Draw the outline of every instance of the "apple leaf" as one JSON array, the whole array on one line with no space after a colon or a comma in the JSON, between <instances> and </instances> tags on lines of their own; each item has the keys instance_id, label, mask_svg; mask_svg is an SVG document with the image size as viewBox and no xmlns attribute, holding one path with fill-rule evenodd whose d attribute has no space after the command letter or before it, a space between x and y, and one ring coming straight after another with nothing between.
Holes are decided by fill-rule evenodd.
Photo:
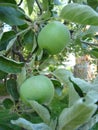
<instances>
[{"instance_id":1,"label":"apple leaf","mask_svg":"<svg viewBox=\"0 0 98 130\"><path fill-rule=\"evenodd\" d=\"M29 15L31 15L32 14L34 2L36 0L26 0L28 9Z\"/></svg>"},{"instance_id":2,"label":"apple leaf","mask_svg":"<svg viewBox=\"0 0 98 130\"><path fill-rule=\"evenodd\" d=\"M15 0L0 0L0 3L6 3L17 4Z\"/></svg>"},{"instance_id":3,"label":"apple leaf","mask_svg":"<svg viewBox=\"0 0 98 130\"><path fill-rule=\"evenodd\" d=\"M17 84L16 80L12 79L8 79L6 85L8 93L12 96L15 101L17 101L19 98L19 94L17 88Z\"/></svg>"},{"instance_id":4,"label":"apple leaf","mask_svg":"<svg viewBox=\"0 0 98 130\"><path fill-rule=\"evenodd\" d=\"M91 89L93 90L91 90L85 95L84 100L86 100L86 103L93 104L93 103L97 103L98 99L98 91Z\"/></svg>"},{"instance_id":5,"label":"apple leaf","mask_svg":"<svg viewBox=\"0 0 98 130\"><path fill-rule=\"evenodd\" d=\"M84 101L82 100L84 99L79 99L73 106L69 108L65 108L60 115L59 120L59 130L74 130L76 129L88 121L89 121L92 116L95 112L97 108L97 105L93 104L88 104Z\"/></svg>"},{"instance_id":6,"label":"apple leaf","mask_svg":"<svg viewBox=\"0 0 98 130\"><path fill-rule=\"evenodd\" d=\"M49 7L49 1L47 0L42 0L42 7L44 11L47 11Z\"/></svg>"},{"instance_id":7,"label":"apple leaf","mask_svg":"<svg viewBox=\"0 0 98 130\"><path fill-rule=\"evenodd\" d=\"M97 114L91 118L88 122L81 126L78 130L93 130L95 129L91 129L98 121L98 114ZM95 130L97 130L96 128Z\"/></svg>"},{"instance_id":8,"label":"apple leaf","mask_svg":"<svg viewBox=\"0 0 98 130\"><path fill-rule=\"evenodd\" d=\"M80 99L80 97L78 93L76 92L72 84L68 87L69 97L69 107L71 107L76 101Z\"/></svg>"},{"instance_id":9,"label":"apple leaf","mask_svg":"<svg viewBox=\"0 0 98 130\"><path fill-rule=\"evenodd\" d=\"M25 48L30 52L32 51L34 44L33 46L34 40L34 32L31 30L30 30L26 32L24 36L23 43Z\"/></svg>"},{"instance_id":10,"label":"apple leaf","mask_svg":"<svg viewBox=\"0 0 98 130\"><path fill-rule=\"evenodd\" d=\"M0 70L0 80L1 80L7 76L7 73L4 72Z\"/></svg>"},{"instance_id":11,"label":"apple leaf","mask_svg":"<svg viewBox=\"0 0 98 130\"><path fill-rule=\"evenodd\" d=\"M12 47L17 39L17 37L16 37L12 39L11 39L8 44L6 50L7 51Z\"/></svg>"},{"instance_id":12,"label":"apple leaf","mask_svg":"<svg viewBox=\"0 0 98 130\"><path fill-rule=\"evenodd\" d=\"M0 3L0 20L10 25L21 25L25 24L25 20L23 19L25 19L25 15L24 14L18 7L13 4L5 3Z\"/></svg>"},{"instance_id":13,"label":"apple leaf","mask_svg":"<svg viewBox=\"0 0 98 130\"><path fill-rule=\"evenodd\" d=\"M23 118L20 118L16 120L11 120L11 123L19 126L27 130L52 130L49 126L44 123L34 124L29 121L27 121L27 120Z\"/></svg>"},{"instance_id":14,"label":"apple leaf","mask_svg":"<svg viewBox=\"0 0 98 130\"><path fill-rule=\"evenodd\" d=\"M37 102L35 101L28 101L32 107L38 114L43 120L45 123L49 124L50 120L50 115L48 110L46 109L48 108L46 108Z\"/></svg>"},{"instance_id":15,"label":"apple leaf","mask_svg":"<svg viewBox=\"0 0 98 130\"><path fill-rule=\"evenodd\" d=\"M20 128L16 126L11 124L10 121L11 119L16 120L18 117L19 116L15 113L11 112L11 110L5 109L1 110L0 111L0 130L14 130L12 129L18 130L22 130Z\"/></svg>"},{"instance_id":16,"label":"apple leaf","mask_svg":"<svg viewBox=\"0 0 98 130\"><path fill-rule=\"evenodd\" d=\"M18 74L17 75L17 83L18 89L19 89L21 85L24 81L26 78L26 69L27 68L23 67L21 72Z\"/></svg>"},{"instance_id":17,"label":"apple leaf","mask_svg":"<svg viewBox=\"0 0 98 130\"><path fill-rule=\"evenodd\" d=\"M83 94L83 92L79 86L74 82L70 79L70 80L72 83L74 87L74 88L79 95L81 97L85 96Z\"/></svg>"},{"instance_id":18,"label":"apple leaf","mask_svg":"<svg viewBox=\"0 0 98 130\"><path fill-rule=\"evenodd\" d=\"M54 76L56 76L56 77L61 83L65 84L69 84L70 82L69 78L72 76L72 73L69 71L65 69L58 69L53 72Z\"/></svg>"},{"instance_id":19,"label":"apple leaf","mask_svg":"<svg viewBox=\"0 0 98 130\"><path fill-rule=\"evenodd\" d=\"M0 40L0 51L4 50L8 50L10 47L10 45L11 47L16 39L16 36L14 31L10 31L3 33L3 34ZM14 38L14 42L13 40ZM12 43L11 41L12 39ZM12 45L11 46L11 44L12 44ZM7 46L8 46L8 47L7 48Z\"/></svg>"},{"instance_id":20,"label":"apple leaf","mask_svg":"<svg viewBox=\"0 0 98 130\"><path fill-rule=\"evenodd\" d=\"M9 98L5 98L7 99L4 99L2 103L5 108L8 109L12 108L12 107L14 104L12 100Z\"/></svg>"},{"instance_id":21,"label":"apple leaf","mask_svg":"<svg viewBox=\"0 0 98 130\"><path fill-rule=\"evenodd\" d=\"M60 15L61 17L62 18L67 20L73 22L86 25L98 25L98 13L91 8L90 6L81 4L74 3L70 3L72 4L69 4L64 7L63 8Z\"/></svg>"},{"instance_id":22,"label":"apple leaf","mask_svg":"<svg viewBox=\"0 0 98 130\"><path fill-rule=\"evenodd\" d=\"M87 0L88 5L95 9L98 7L98 0Z\"/></svg>"},{"instance_id":23,"label":"apple leaf","mask_svg":"<svg viewBox=\"0 0 98 130\"><path fill-rule=\"evenodd\" d=\"M95 58L98 58L98 48L92 48L94 49L90 50L90 54Z\"/></svg>"},{"instance_id":24,"label":"apple leaf","mask_svg":"<svg viewBox=\"0 0 98 130\"><path fill-rule=\"evenodd\" d=\"M87 93L92 87L92 85L90 83L83 80L79 78L77 78L71 77L71 79L72 83L76 84L83 92L83 93Z\"/></svg>"},{"instance_id":25,"label":"apple leaf","mask_svg":"<svg viewBox=\"0 0 98 130\"><path fill-rule=\"evenodd\" d=\"M20 73L22 69L22 68L24 65L25 64L21 62L17 62L11 59L7 58L3 56L0 56L0 70L7 73L11 73L15 74L16 73Z\"/></svg>"},{"instance_id":26,"label":"apple leaf","mask_svg":"<svg viewBox=\"0 0 98 130\"><path fill-rule=\"evenodd\" d=\"M89 29L84 32L85 35L91 34L94 35L97 31L98 33L98 26L91 26L88 28Z\"/></svg>"},{"instance_id":27,"label":"apple leaf","mask_svg":"<svg viewBox=\"0 0 98 130\"><path fill-rule=\"evenodd\" d=\"M53 72L53 73L56 78L62 83L63 83L65 87L68 87L69 103L69 106L72 106L80 97L76 91L75 90L73 85L70 81L70 78L73 77L72 73L69 71L65 69L58 69Z\"/></svg>"}]
</instances>

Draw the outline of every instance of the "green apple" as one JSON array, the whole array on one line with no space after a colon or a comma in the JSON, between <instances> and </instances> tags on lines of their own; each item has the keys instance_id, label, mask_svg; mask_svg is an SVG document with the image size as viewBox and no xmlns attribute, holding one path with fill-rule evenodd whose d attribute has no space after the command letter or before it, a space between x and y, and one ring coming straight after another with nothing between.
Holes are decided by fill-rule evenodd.
<instances>
[{"instance_id":1,"label":"green apple","mask_svg":"<svg viewBox=\"0 0 98 130\"><path fill-rule=\"evenodd\" d=\"M42 104L46 103L47 104L51 102L54 96L54 87L52 81L47 77L43 75L39 75L31 77L27 79L26 79L20 87L19 93L20 91L20 96L23 102L26 103L27 103L27 100L35 100L40 103Z\"/></svg>"},{"instance_id":2,"label":"green apple","mask_svg":"<svg viewBox=\"0 0 98 130\"><path fill-rule=\"evenodd\" d=\"M58 21L55 21L51 22L44 27L40 32L38 36L38 44L41 49L45 49L51 54L56 54L61 52L66 46L69 42L70 40L70 33L68 29L65 25Z\"/></svg>"}]
</instances>

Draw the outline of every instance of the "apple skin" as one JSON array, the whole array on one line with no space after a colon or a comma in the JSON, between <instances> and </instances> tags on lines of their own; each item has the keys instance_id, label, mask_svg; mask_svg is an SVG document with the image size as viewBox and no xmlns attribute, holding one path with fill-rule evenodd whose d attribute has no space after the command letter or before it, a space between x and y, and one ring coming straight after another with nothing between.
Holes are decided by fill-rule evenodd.
<instances>
[{"instance_id":1,"label":"apple skin","mask_svg":"<svg viewBox=\"0 0 98 130\"><path fill-rule=\"evenodd\" d=\"M68 29L65 25L58 21L55 21L51 22L44 27L39 33L38 38L38 44L41 49L45 49L51 54L56 54L61 52L70 41L70 33Z\"/></svg>"},{"instance_id":2,"label":"apple skin","mask_svg":"<svg viewBox=\"0 0 98 130\"><path fill-rule=\"evenodd\" d=\"M21 100L25 103L27 103L27 100L35 100L40 103L43 104L49 104L52 100L54 96L54 87L52 81L47 77L43 75L39 75L37 76L33 76L25 80L21 86L20 87L20 91L19 89L20 95Z\"/></svg>"}]
</instances>

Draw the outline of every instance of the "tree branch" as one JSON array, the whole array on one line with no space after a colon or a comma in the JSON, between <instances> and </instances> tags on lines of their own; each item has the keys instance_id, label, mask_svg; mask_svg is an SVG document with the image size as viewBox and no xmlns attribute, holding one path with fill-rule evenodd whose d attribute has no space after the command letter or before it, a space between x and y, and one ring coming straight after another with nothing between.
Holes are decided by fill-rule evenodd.
<instances>
[{"instance_id":1,"label":"tree branch","mask_svg":"<svg viewBox=\"0 0 98 130\"><path fill-rule=\"evenodd\" d=\"M42 8L38 0L35 0L37 5L38 5L39 11L40 9L40 14L39 15L43 14L42 13Z\"/></svg>"},{"instance_id":2,"label":"tree branch","mask_svg":"<svg viewBox=\"0 0 98 130\"><path fill-rule=\"evenodd\" d=\"M19 0L21 1L16 5L19 6L22 4L23 0Z\"/></svg>"},{"instance_id":3,"label":"tree branch","mask_svg":"<svg viewBox=\"0 0 98 130\"><path fill-rule=\"evenodd\" d=\"M19 60L22 62L26 62L26 61L21 53L22 52L17 51L13 49L12 51L14 54L19 56Z\"/></svg>"}]
</instances>

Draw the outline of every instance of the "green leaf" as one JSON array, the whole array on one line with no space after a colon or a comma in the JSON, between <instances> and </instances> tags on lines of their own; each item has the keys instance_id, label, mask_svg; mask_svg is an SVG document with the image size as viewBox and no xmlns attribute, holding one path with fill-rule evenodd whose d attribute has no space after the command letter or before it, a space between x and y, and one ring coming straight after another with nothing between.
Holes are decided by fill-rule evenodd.
<instances>
[{"instance_id":1,"label":"green leaf","mask_svg":"<svg viewBox=\"0 0 98 130\"><path fill-rule=\"evenodd\" d=\"M46 108L37 102L35 101L28 101L32 107L38 114L43 120L45 123L49 124L50 120L50 115L48 110L46 109L48 108Z\"/></svg>"},{"instance_id":2,"label":"green leaf","mask_svg":"<svg viewBox=\"0 0 98 130\"><path fill-rule=\"evenodd\" d=\"M10 40L8 45L7 46L6 51L8 51L14 44L17 39L17 37L14 38Z\"/></svg>"},{"instance_id":3,"label":"green leaf","mask_svg":"<svg viewBox=\"0 0 98 130\"><path fill-rule=\"evenodd\" d=\"M2 121L8 121L12 115L8 114L10 113L8 109L4 109L6 110L0 110L0 125Z\"/></svg>"},{"instance_id":4,"label":"green leaf","mask_svg":"<svg viewBox=\"0 0 98 130\"><path fill-rule=\"evenodd\" d=\"M70 79L70 80L72 83L74 87L74 88L81 98L82 96L83 98L83 93L80 87L74 82Z\"/></svg>"},{"instance_id":5,"label":"green leaf","mask_svg":"<svg viewBox=\"0 0 98 130\"><path fill-rule=\"evenodd\" d=\"M8 95L6 88L6 85L3 81L2 79L0 82L0 96L4 96Z\"/></svg>"},{"instance_id":6,"label":"green leaf","mask_svg":"<svg viewBox=\"0 0 98 130\"><path fill-rule=\"evenodd\" d=\"M8 124L4 124L6 125L2 124L4 125L0 125L0 130L14 130L8 126L10 125Z\"/></svg>"},{"instance_id":7,"label":"green leaf","mask_svg":"<svg viewBox=\"0 0 98 130\"><path fill-rule=\"evenodd\" d=\"M51 80L54 86L58 88L58 87L62 88L62 87L61 83L56 79L55 78L51 79Z\"/></svg>"},{"instance_id":8,"label":"green leaf","mask_svg":"<svg viewBox=\"0 0 98 130\"><path fill-rule=\"evenodd\" d=\"M44 123L34 124L28 121L23 118L20 118L16 120L11 120L11 123L19 126L27 130L52 130L49 126Z\"/></svg>"},{"instance_id":9,"label":"green leaf","mask_svg":"<svg viewBox=\"0 0 98 130\"><path fill-rule=\"evenodd\" d=\"M9 98L5 98L7 99L4 99L2 103L3 103L3 105L6 109L10 109L14 104L12 100Z\"/></svg>"},{"instance_id":10,"label":"green leaf","mask_svg":"<svg viewBox=\"0 0 98 130\"><path fill-rule=\"evenodd\" d=\"M71 81L79 87L83 92L83 93L87 93L92 87L92 85L88 82L85 81L79 78L77 78L71 77Z\"/></svg>"},{"instance_id":11,"label":"green leaf","mask_svg":"<svg viewBox=\"0 0 98 130\"><path fill-rule=\"evenodd\" d=\"M61 84L58 80L54 79L51 79L52 82L55 87L55 90L58 96L62 96L62 90L63 88Z\"/></svg>"},{"instance_id":12,"label":"green leaf","mask_svg":"<svg viewBox=\"0 0 98 130\"><path fill-rule=\"evenodd\" d=\"M59 130L74 130L78 128L78 127L82 125L88 121L89 121L89 120L95 112L97 108L97 105L93 104L88 104L81 99L80 99L70 108L65 108L62 112L59 118Z\"/></svg>"},{"instance_id":13,"label":"green leaf","mask_svg":"<svg viewBox=\"0 0 98 130\"><path fill-rule=\"evenodd\" d=\"M0 124L0 130L20 130L22 129L14 125L7 123L9 124L5 123L7 124L3 123L5 124Z\"/></svg>"},{"instance_id":14,"label":"green leaf","mask_svg":"<svg viewBox=\"0 0 98 130\"><path fill-rule=\"evenodd\" d=\"M17 4L15 0L0 0L0 3L6 3Z\"/></svg>"},{"instance_id":15,"label":"green leaf","mask_svg":"<svg viewBox=\"0 0 98 130\"><path fill-rule=\"evenodd\" d=\"M51 11L48 10L48 11L43 12L39 19L44 20L48 20L51 16Z\"/></svg>"},{"instance_id":16,"label":"green leaf","mask_svg":"<svg viewBox=\"0 0 98 130\"><path fill-rule=\"evenodd\" d=\"M96 129L91 129L98 121L98 114L96 114L96 115L92 117L89 121L79 128L78 130L98 130ZM98 128L98 127L97 126L97 128Z\"/></svg>"},{"instance_id":17,"label":"green leaf","mask_svg":"<svg viewBox=\"0 0 98 130\"><path fill-rule=\"evenodd\" d=\"M86 101L86 102L90 104L91 103L96 103L98 100L98 91L94 90L93 91L93 87L92 90L89 91L84 98Z\"/></svg>"},{"instance_id":18,"label":"green leaf","mask_svg":"<svg viewBox=\"0 0 98 130\"><path fill-rule=\"evenodd\" d=\"M15 119L14 120L18 118L18 115L16 113L12 113L10 110L6 109L2 110L0 110L0 130L20 130L20 128L15 126L16 125L12 125L10 122L11 119Z\"/></svg>"},{"instance_id":19,"label":"green leaf","mask_svg":"<svg viewBox=\"0 0 98 130\"><path fill-rule=\"evenodd\" d=\"M30 26L26 23L22 25L20 25L17 27L21 30L24 30L28 28Z\"/></svg>"},{"instance_id":20,"label":"green leaf","mask_svg":"<svg viewBox=\"0 0 98 130\"><path fill-rule=\"evenodd\" d=\"M42 7L44 11L47 11L49 8L49 1L47 0L42 0Z\"/></svg>"},{"instance_id":21,"label":"green leaf","mask_svg":"<svg viewBox=\"0 0 98 130\"><path fill-rule=\"evenodd\" d=\"M43 57L41 58L42 61L44 61L40 64L40 69L43 69L46 68L47 66L51 65L51 64L55 66L56 63L57 63L57 60L52 57L49 57L49 54L47 52L44 53L44 51L41 51L39 48L38 53L40 53L38 54L40 57L43 56ZM40 54L40 55L39 54ZM43 54L43 55L42 55ZM39 59L39 58L38 58Z\"/></svg>"},{"instance_id":22,"label":"green leaf","mask_svg":"<svg viewBox=\"0 0 98 130\"><path fill-rule=\"evenodd\" d=\"M15 34L15 32L13 31L9 31L4 33L3 34L0 41L0 51L5 50L7 49L8 51L7 47L9 43L10 46L10 41L15 38L16 41ZM12 43L12 45L13 45L13 44ZM8 46L8 48L9 48L9 47Z\"/></svg>"},{"instance_id":23,"label":"green leaf","mask_svg":"<svg viewBox=\"0 0 98 130\"><path fill-rule=\"evenodd\" d=\"M96 33L94 39L97 40L98 40L98 35Z\"/></svg>"},{"instance_id":24,"label":"green leaf","mask_svg":"<svg viewBox=\"0 0 98 130\"><path fill-rule=\"evenodd\" d=\"M23 67L21 73L17 74L17 83L18 89L19 89L22 83L23 83L26 78L26 69L27 68Z\"/></svg>"},{"instance_id":25,"label":"green leaf","mask_svg":"<svg viewBox=\"0 0 98 130\"><path fill-rule=\"evenodd\" d=\"M12 96L15 101L17 101L19 98L19 94L17 88L17 84L16 80L12 79L8 79L10 80L7 80L7 89L8 93Z\"/></svg>"},{"instance_id":26,"label":"green leaf","mask_svg":"<svg viewBox=\"0 0 98 130\"><path fill-rule=\"evenodd\" d=\"M90 53L93 57L98 58L98 48L95 48L91 50Z\"/></svg>"},{"instance_id":27,"label":"green leaf","mask_svg":"<svg viewBox=\"0 0 98 130\"><path fill-rule=\"evenodd\" d=\"M38 61L42 60L43 56L43 50L39 48L38 49L36 53L36 58Z\"/></svg>"},{"instance_id":28,"label":"green leaf","mask_svg":"<svg viewBox=\"0 0 98 130\"><path fill-rule=\"evenodd\" d=\"M8 74L0 70L0 80L5 78L7 75Z\"/></svg>"},{"instance_id":29,"label":"green leaf","mask_svg":"<svg viewBox=\"0 0 98 130\"><path fill-rule=\"evenodd\" d=\"M78 94L75 90L72 83L71 84L70 78L73 77L73 74L69 71L65 69L59 69L55 70L53 74L54 74L54 75L60 82L64 84L64 87L68 87L69 103L69 106L71 106L80 98Z\"/></svg>"},{"instance_id":30,"label":"green leaf","mask_svg":"<svg viewBox=\"0 0 98 130\"><path fill-rule=\"evenodd\" d=\"M66 84L68 85L70 82L69 78L73 75L71 72L65 69L58 69L53 72L54 76L56 76L56 77L61 83Z\"/></svg>"},{"instance_id":31,"label":"green leaf","mask_svg":"<svg viewBox=\"0 0 98 130\"><path fill-rule=\"evenodd\" d=\"M98 0L87 0L88 5L95 9L98 7Z\"/></svg>"},{"instance_id":32,"label":"green leaf","mask_svg":"<svg viewBox=\"0 0 98 130\"><path fill-rule=\"evenodd\" d=\"M54 119L52 120L51 118L50 127L53 129L51 130L56 130L57 126L57 117L54 121Z\"/></svg>"},{"instance_id":33,"label":"green leaf","mask_svg":"<svg viewBox=\"0 0 98 130\"><path fill-rule=\"evenodd\" d=\"M75 104L76 101L80 99L80 96L79 95L75 90L72 84L68 87L68 93L69 91L68 95L69 93L69 105L67 106L71 107L74 103Z\"/></svg>"},{"instance_id":34,"label":"green leaf","mask_svg":"<svg viewBox=\"0 0 98 130\"><path fill-rule=\"evenodd\" d=\"M25 49L29 50L27 51L32 51L33 47L34 37L34 32L32 30L28 30L30 31L26 32L25 36L24 34L24 39L23 40Z\"/></svg>"},{"instance_id":35,"label":"green leaf","mask_svg":"<svg viewBox=\"0 0 98 130\"><path fill-rule=\"evenodd\" d=\"M0 124L2 124L8 122L12 119L16 119L18 117L15 113L11 113L10 110L6 109L2 110L0 110Z\"/></svg>"},{"instance_id":36,"label":"green leaf","mask_svg":"<svg viewBox=\"0 0 98 130\"><path fill-rule=\"evenodd\" d=\"M62 10L60 15L61 17L62 18L67 20L73 22L86 25L98 25L98 13L91 8L90 6L86 5L79 4L73 3L66 5Z\"/></svg>"},{"instance_id":37,"label":"green leaf","mask_svg":"<svg viewBox=\"0 0 98 130\"><path fill-rule=\"evenodd\" d=\"M33 44L32 53L35 52L36 52L37 44L36 36L34 36L34 40Z\"/></svg>"},{"instance_id":38,"label":"green leaf","mask_svg":"<svg viewBox=\"0 0 98 130\"><path fill-rule=\"evenodd\" d=\"M26 0L28 9L29 15L31 15L32 14L34 2L36 0Z\"/></svg>"},{"instance_id":39,"label":"green leaf","mask_svg":"<svg viewBox=\"0 0 98 130\"><path fill-rule=\"evenodd\" d=\"M85 37L86 35L89 36L87 35L94 36L95 33L98 32L98 26L91 26L87 29L89 30L85 30L87 31L81 33L81 37Z\"/></svg>"},{"instance_id":40,"label":"green leaf","mask_svg":"<svg viewBox=\"0 0 98 130\"><path fill-rule=\"evenodd\" d=\"M93 128L89 130L97 130L98 126L98 122L93 126Z\"/></svg>"},{"instance_id":41,"label":"green leaf","mask_svg":"<svg viewBox=\"0 0 98 130\"><path fill-rule=\"evenodd\" d=\"M16 73L20 73L22 69L22 68L24 65L25 64L21 62L17 62L11 59L1 56L0 57L0 70L5 72L8 73L14 73L12 74Z\"/></svg>"},{"instance_id":42,"label":"green leaf","mask_svg":"<svg viewBox=\"0 0 98 130\"><path fill-rule=\"evenodd\" d=\"M0 20L10 25L21 25L25 24L25 19L24 21L25 17L25 16L21 10L16 6L12 4L6 3L1 3L0 6Z\"/></svg>"}]
</instances>

